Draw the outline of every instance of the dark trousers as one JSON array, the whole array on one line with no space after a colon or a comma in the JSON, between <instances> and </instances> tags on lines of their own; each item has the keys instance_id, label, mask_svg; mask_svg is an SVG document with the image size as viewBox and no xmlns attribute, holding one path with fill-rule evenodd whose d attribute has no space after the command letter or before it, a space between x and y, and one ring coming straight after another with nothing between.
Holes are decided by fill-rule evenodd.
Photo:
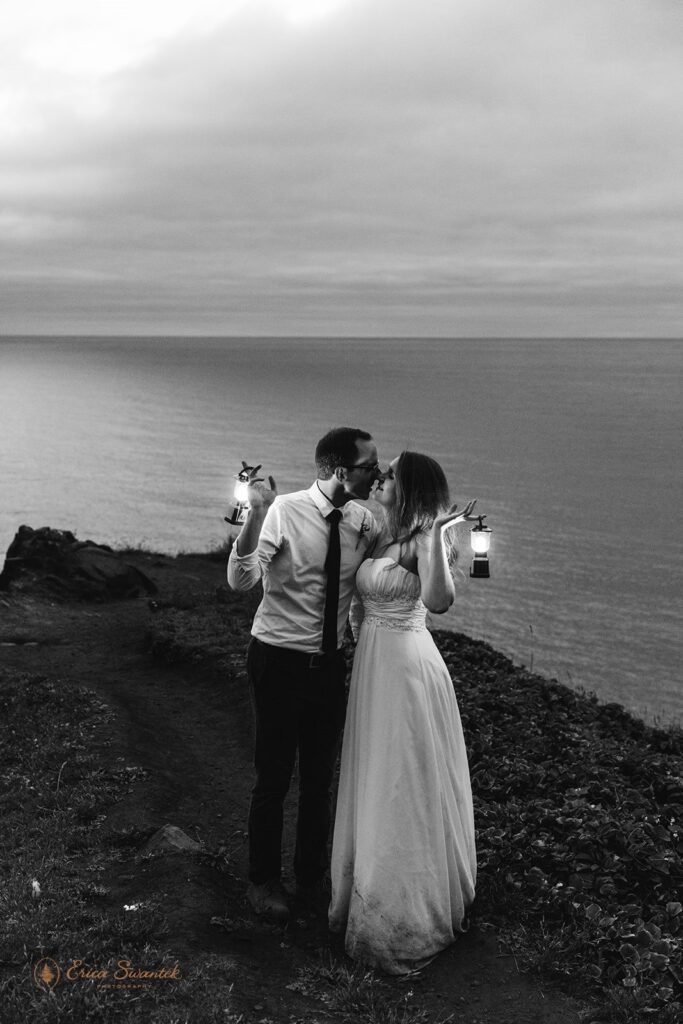
<instances>
[{"instance_id":1,"label":"dark trousers","mask_svg":"<svg viewBox=\"0 0 683 1024\"><path fill-rule=\"evenodd\" d=\"M345 686L346 666L341 651L318 667L309 667L310 657L294 651L264 644L252 637L247 656L247 668L255 720L255 763L256 775L249 815L249 879L257 884L280 878L284 801L290 785L298 749L299 763L299 798L294 865L296 881L306 885L322 880L328 865L328 842L331 819L331 790L345 714L346 694Z\"/></svg>"}]
</instances>

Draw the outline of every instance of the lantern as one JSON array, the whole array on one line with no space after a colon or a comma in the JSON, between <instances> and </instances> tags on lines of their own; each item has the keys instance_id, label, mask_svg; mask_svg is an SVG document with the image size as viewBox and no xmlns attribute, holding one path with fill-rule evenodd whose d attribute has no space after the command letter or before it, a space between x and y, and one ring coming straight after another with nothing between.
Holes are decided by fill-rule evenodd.
<instances>
[{"instance_id":1,"label":"lantern","mask_svg":"<svg viewBox=\"0 0 683 1024\"><path fill-rule=\"evenodd\" d=\"M234 502L229 515L224 517L225 522L231 525L241 525L246 521L247 513L249 509L248 492L249 483L252 479L252 473L261 467L250 467L243 460L242 468L235 477L234 496Z\"/></svg>"},{"instance_id":2,"label":"lantern","mask_svg":"<svg viewBox=\"0 0 683 1024\"><path fill-rule=\"evenodd\" d=\"M470 572L470 577L481 578L490 578L488 555L492 531L488 527L483 525L483 520L487 516L479 516L477 525L471 530L470 535L471 546L474 556Z\"/></svg>"}]
</instances>

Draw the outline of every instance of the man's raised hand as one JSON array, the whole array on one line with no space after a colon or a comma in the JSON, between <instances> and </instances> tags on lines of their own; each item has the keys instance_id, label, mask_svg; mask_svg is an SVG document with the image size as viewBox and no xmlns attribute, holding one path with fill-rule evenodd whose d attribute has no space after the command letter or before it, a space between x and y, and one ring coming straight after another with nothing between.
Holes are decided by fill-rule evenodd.
<instances>
[{"instance_id":1,"label":"man's raised hand","mask_svg":"<svg viewBox=\"0 0 683 1024\"><path fill-rule=\"evenodd\" d=\"M243 471L249 473L248 486L248 500L251 507L257 509L268 509L275 499L277 495L277 488L275 480L272 476L268 477L269 486L265 486L265 479L257 475L261 468L261 464L255 467L250 467L243 461Z\"/></svg>"}]
</instances>

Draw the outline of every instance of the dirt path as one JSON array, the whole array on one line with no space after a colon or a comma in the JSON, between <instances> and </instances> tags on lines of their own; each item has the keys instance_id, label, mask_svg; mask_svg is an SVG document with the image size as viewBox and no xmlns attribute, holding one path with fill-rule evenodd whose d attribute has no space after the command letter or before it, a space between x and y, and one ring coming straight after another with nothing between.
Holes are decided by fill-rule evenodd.
<instances>
[{"instance_id":1,"label":"dirt path","mask_svg":"<svg viewBox=\"0 0 683 1024\"><path fill-rule=\"evenodd\" d=\"M251 717L243 671L238 664L232 677L220 679L195 666L167 667L152 660L146 643L151 613L144 599L101 605L56 604L22 595L4 608L0 639L31 640L0 648L4 663L97 691L117 711L117 724L107 756L146 770L145 779L112 808L103 827L103 842L128 834L140 843L156 828L170 822L204 843L214 858L182 855L138 861L134 845L123 861L114 864L106 881L111 907L157 896L165 909L169 931L164 942L178 957L187 973L223 956L237 969L245 1023L269 1018L277 1023L301 1019L301 994L287 986L327 956L344 958L340 940L328 933L324 912L296 919L284 932L256 921L244 899L246 864L244 833L251 781ZM514 955L501 955L493 930L476 921L471 931L409 983L415 1007L430 1010L430 1019L439 1020L449 1015L462 1024L578 1024L578 1006L562 994L517 971ZM224 582L222 563L190 556L150 561L139 555L136 563L158 583L161 598L182 588L207 592ZM289 801L285 864L291 864L292 805ZM407 982L389 978L387 984L403 996Z\"/></svg>"}]
</instances>

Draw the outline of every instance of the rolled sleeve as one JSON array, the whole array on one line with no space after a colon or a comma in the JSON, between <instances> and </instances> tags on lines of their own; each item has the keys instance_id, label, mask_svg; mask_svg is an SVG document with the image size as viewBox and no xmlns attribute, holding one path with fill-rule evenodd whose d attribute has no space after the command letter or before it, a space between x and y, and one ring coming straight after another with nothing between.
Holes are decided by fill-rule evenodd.
<instances>
[{"instance_id":1,"label":"rolled sleeve","mask_svg":"<svg viewBox=\"0 0 683 1024\"><path fill-rule=\"evenodd\" d=\"M233 545L227 567L227 580L230 587L237 591L245 591L253 588L261 580L261 568L258 555L258 550L243 556L237 554L236 545Z\"/></svg>"}]
</instances>

